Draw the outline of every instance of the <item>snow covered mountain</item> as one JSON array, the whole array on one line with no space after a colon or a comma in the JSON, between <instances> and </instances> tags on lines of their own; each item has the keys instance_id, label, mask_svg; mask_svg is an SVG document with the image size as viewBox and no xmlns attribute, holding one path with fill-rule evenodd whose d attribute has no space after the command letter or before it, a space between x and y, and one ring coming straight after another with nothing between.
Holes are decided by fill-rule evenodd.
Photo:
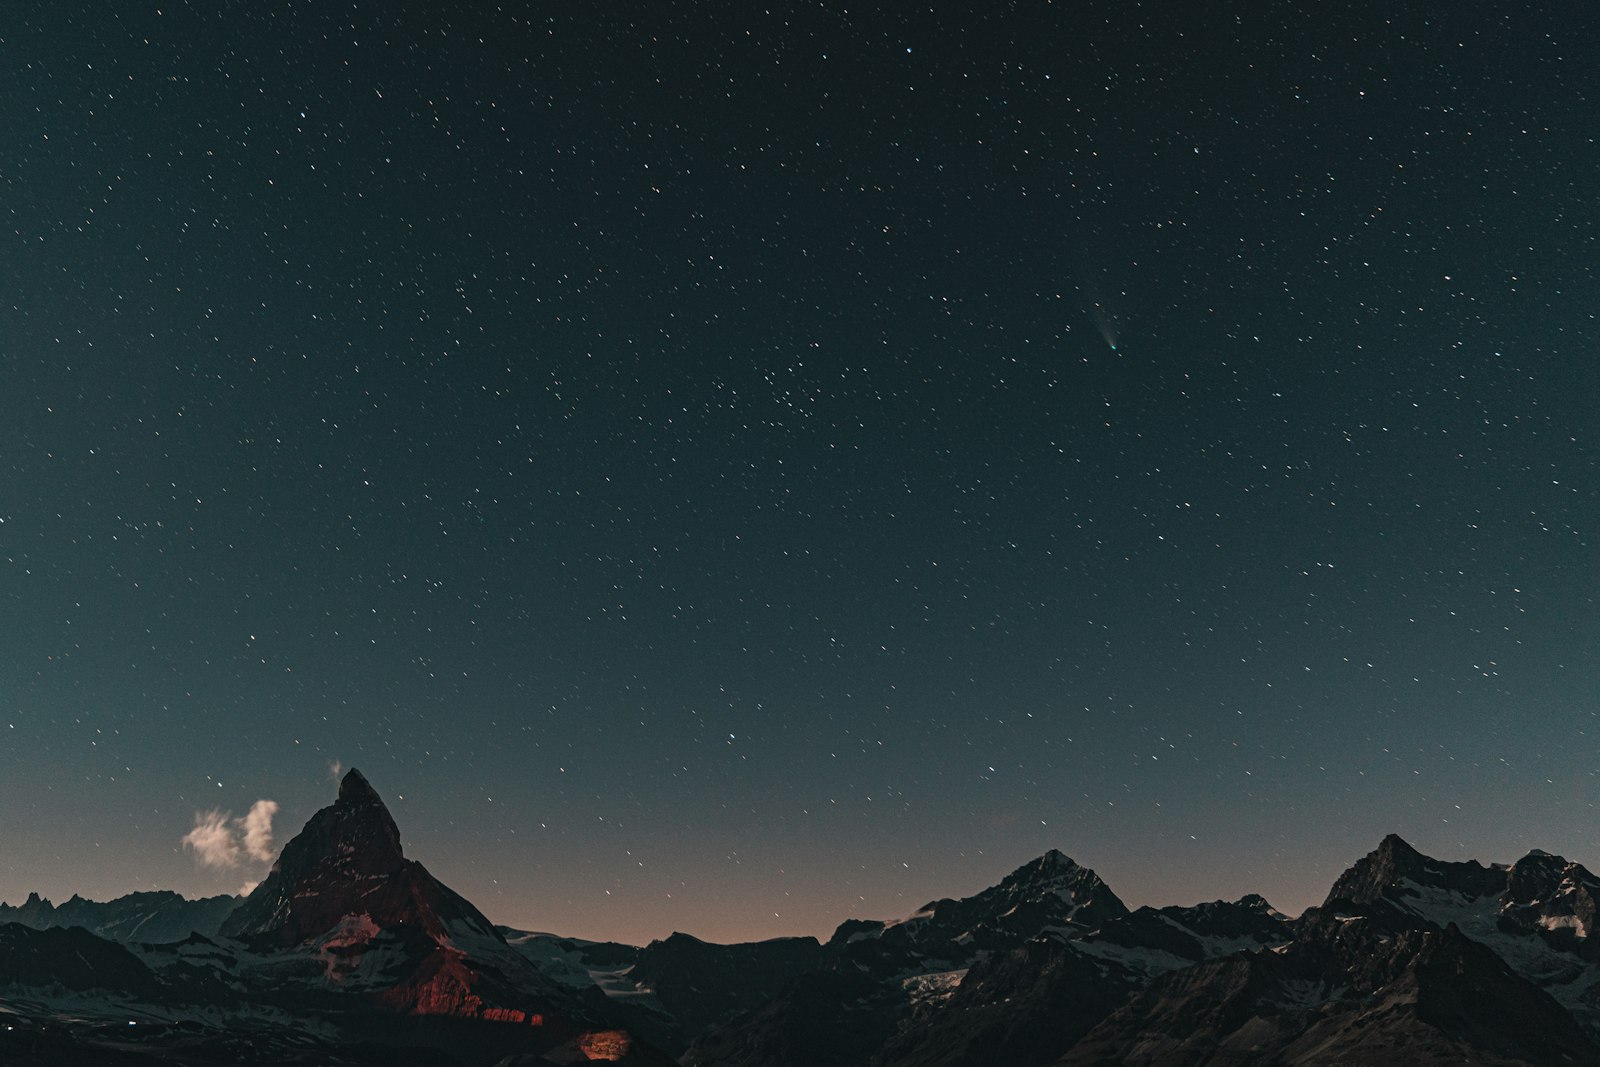
<instances>
[{"instance_id":1,"label":"snow covered mountain","mask_svg":"<svg viewBox=\"0 0 1600 1067\"><path fill-rule=\"evenodd\" d=\"M1600 1017L1595 1013L1600 972L1589 936L1597 882L1583 867L1538 851L1509 866L1435 860L1392 834L1340 876L1324 904L1289 924L1293 939L1264 951L1240 953L1157 976L1140 992L1090 1030L1059 1061L1060 1065L1258 1062L1294 1067L1341 1063L1444 1065L1462 1064L1600 1064Z\"/></svg>"},{"instance_id":2,"label":"snow covered mountain","mask_svg":"<svg viewBox=\"0 0 1600 1067\"><path fill-rule=\"evenodd\" d=\"M642 948L501 929L403 852L397 826L368 780L352 770L334 800L285 846L267 879L222 919L218 902L142 893L101 904L75 898L58 908L36 897L0 912L0 1061L10 1065L101 1063L128 1052L139 1062L315 1064L445 1064L520 1067L599 1061L681 1067L1084 1067L1091 1064L1278 1064L1289 1067L1347 1064L1600 1064L1600 880L1582 866L1538 850L1509 865L1432 860L1392 835L1337 878L1324 904L1290 920L1258 896L1179 907L1129 909L1095 873L1053 850L969 897L937 899L899 920L847 920L824 945L808 937L719 946L679 933Z\"/></svg>"},{"instance_id":3,"label":"snow covered mountain","mask_svg":"<svg viewBox=\"0 0 1600 1067\"><path fill-rule=\"evenodd\" d=\"M1306 1067L1341 1064L1402 1065L1571 1065L1600 1063L1600 1050L1553 1000L1511 971L1494 953L1456 929L1386 931L1365 922L1315 914L1300 923L1295 940L1275 951L1234 954L1161 975L1073 1044L1056 1063L1076 1067L1107 1064L1156 1065L1243 1063Z\"/></svg>"},{"instance_id":4,"label":"snow covered mountain","mask_svg":"<svg viewBox=\"0 0 1600 1067\"><path fill-rule=\"evenodd\" d=\"M828 968L796 980L774 1000L700 1036L683 1060L684 1065L855 1065L875 1067L981 1067L988 1064L1028 1065L1272 1063L1298 1067L1327 1064L1600 1064L1600 956L1592 939L1600 881L1579 865L1538 851L1509 866L1434 861L1392 835L1338 878L1325 905L1291 921L1259 898L1128 912L1095 875L1052 852L971 898L936 902L901 922L850 922L827 946L836 954Z\"/></svg>"},{"instance_id":5,"label":"snow covered mountain","mask_svg":"<svg viewBox=\"0 0 1600 1067\"><path fill-rule=\"evenodd\" d=\"M1047 931L1089 932L1107 921L1127 915L1128 908L1093 871L1083 867L1055 849L1014 870L998 884L967 898L934 900L904 919L882 922L848 920L836 932L829 944L873 944L886 955L902 955L908 960L938 959L951 962L973 959L977 953Z\"/></svg>"},{"instance_id":6,"label":"snow covered mountain","mask_svg":"<svg viewBox=\"0 0 1600 1067\"><path fill-rule=\"evenodd\" d=\"M981 985L982 967L1010 952L1032 949L1034 942L1065 943L1130 915L1128 908L1096 874L1054 849L1008 874L1000 883L966 898L935 900L903 919L887 921L850 920L841 925L826 945L823 967L794 981L774 1000L700 1036L681 1060L685 1065L740 1064L868 1064L884 1056L914 1056L918 1045L942 1042L936 1023L963 991ZM1030 975L1022 984L1046 981L1044 971L1057 972L1043 958L1053 951L1047 946L1020 964ZM1105 968L1087 956L1075 954L1080 984L1097 983ZM1016 989L1018 982L999 981L978 999L1008 996L998 988ZM1124 979L1117 979L1107 1011L1124 997Z\"/></svg>"},{"instance_id":7,"label":"snow covered mountain","mask_svg":"<svg viewBox=\"0 0 1600 1067\"><path fill-rule=\"evenodd\" d=\"M1475 862L1449 863L1425 857L1392 834L1353 866L1334 885L1321 910L1337 916L1360 916L1386 929L1444 930L1453 926L1467 937L1493 951L1520 976L1555 998L1593 1036L1600 1037L1600 940L1595 937L1600 880L1581 865L1536 849L1513 864L1485 867Z\"/></svg>"}]
</instances>

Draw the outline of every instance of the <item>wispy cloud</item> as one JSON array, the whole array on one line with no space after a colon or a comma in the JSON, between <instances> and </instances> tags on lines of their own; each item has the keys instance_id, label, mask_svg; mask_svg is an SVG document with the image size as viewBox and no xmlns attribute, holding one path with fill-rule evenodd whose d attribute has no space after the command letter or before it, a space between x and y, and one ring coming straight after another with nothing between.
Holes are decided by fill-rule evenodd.
<instances>
[{"instance_id":1,"label":"wispy cloud","mask_svg":"<svg viewBox=\"0 0 1600 1067\"><path fill-rule=\"evenodd\" d=\"M262 861L271 861L274 857L272 820L279 809L279 803L269 799L261 799L256 801L241 821L243 850L252 858Z\"/></svg>"},{"instance_id":2,"label":"wispy cloud","mask_svg":"<svg viewBox=\"0 0 1600 1067\"><path fill-rule=\"evenodd\" d=\"M184 845L194 850L199 861L204 866L223 869L237 867L240 863L241 849L231 824L231 814L216 810L197 812L193 828L181 839Z\"/></svg>"},{"instance_id":3,"label":"wispy cloud","mask_svg":"<svg viewBox=\"0 0 1600 1067\"><path fill-rule=\"evenodd\" d=\"M255 802L245 816L236 819L231 813L215 809L195 814L193 828L182 837L182 845L193 850L201 866L217 869L235 869L247 860L266 862L274 858L272 821L280 806L276 801L261 798Z\"/></svg>"}]
</instances>

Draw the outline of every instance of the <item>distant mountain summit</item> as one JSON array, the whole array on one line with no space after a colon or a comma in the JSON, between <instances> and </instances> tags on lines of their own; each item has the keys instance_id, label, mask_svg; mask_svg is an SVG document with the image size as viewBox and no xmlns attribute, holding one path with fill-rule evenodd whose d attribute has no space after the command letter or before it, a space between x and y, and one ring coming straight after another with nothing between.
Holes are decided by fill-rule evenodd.
<instances>
[{"instance_id":1,"label":"distant mountain summit","mask_svg":"<svg viewBox=\"0 0 1600 1067\"><path fill-rule=\"evenodd\" d=\"M932 956L958 965L981 951L1013 945L1029 937L1054 931L1090 931L1108 920L1128 915L1129 909L1094 871L1082 866L1054 848L1011 872L998 884L967 898L935 900L903 919L886 921L850 920L838 927L829 944L848 944L874 941L922 961Z\"/></svg>"},{"instance_id":2,"label":"distant mountain summit","mask_svg":"<svg viewBox=\"0 0 1600 1067\"><path fill-rule=\"evenodd\" d=\"M1335 1063L1401 1064L1434 1067L1467 1063L1535 1065L1600 1063L1600 978L1589 939L1598 881L1580 865L1537 851L1512 865L1434 860L1392 833L1337 878L1324 904L1283 925L1288 942L1212 958L1186 968L1162 973L1075 1043L1058 1065L1272 1063L1288 1067L1320 1067Z\"/></svg>"},{"instance_id":3,"label":"distant mountain summit","mask_svg":"<svg viewBox=\"0 0 1600 1067\"><path fill-rule=\"evenodd\" d=\"M1465 897L1477 897L1500 893L1506 885L1506 867L1486 867L1475 861L1457 862L1436 860L1420 853L1397 835L1388 834L1378 847L1343 873L1330 890L1324 907L1337 907L1341 904L1370 905L1383 901L1398 902L1437 892L1450 893Z\"/></svg>"},{"instance_id":4,"label":"distant mountain summit","mask_svg":"<svg viewBox=\"0 0 1600 1067\"><path fill-rule=\"evenodd\" d=\"M355 771L283 849L267 879L221 923L221 933L153 943L133 933L183 929L220 904L142 893L100 905L75 897L59 908L35 895L15 909L0 905L0 1063L31 1067L112 1062L93 1053L144 1045L161 1061L205 1065L249 1061L282 1065L541 1067L596 1061L645 1066L748 1067L1203 1067L1220 1063L1315 1067L1343 1064L1525 1067L1600 1064L1600 879L1581 865L1536 849L1510 865L1432 859L1392 834L1340 875L1322 904L1291 920L1258 896L1131 911L1094 872L1053 849L968 897L937 899L899 920L847 920L824 945L808 937L719 946L679 933L644 948L501 930L404 852L394 820L367 778ZM50 929L82 922L123 940L117 945L84 929Z\"/></svg>"},{"instance_id":5,"label":"distant mountain summit","mask_svg":"<svg viewBox=\"0 0 1600 1067\"><path fill-rule=\"evenodd\" d=\"M1519 976L1548 993L1594 1036L1600 1033L1600 938L1595 937L1600 880L1582 865L1537 849L1510 865L1441 861L1424 856L1392 834L1339 877L1321 911L1340 917L1358 916L1388 932L1416 928L1442 931L1452 927L1498 954Z\"/></svg>"},{"instance_id":6,"label":"distant mountain summit","mask_svg":"<svg viewBox=\"0 0 1600 1067\"><path fill-rule=\"evenodd\" d=\"M239 904L239 897L221 896L188 900L171 891L134 892L104 903L88 900L75 894L59 907L32 892L19 907L0 903L0 924L13 922L38 930L73 927L81 927L102 938L124 942L161 943L180 941L196 933L206 936L215 935L219 927Z\"/></svg>"},{"instance_id":7,"label":"distant mountain summit","mask_svg":"<svg viewBox=\"0 0 1600 1067\"><path fill-rule=\"evenodd\" d=\"M1583 866L1535 849L1508 870L1497 923L1506 932L1538 933L1545 942L1575 954L1590 962L1600 962L1600 929L1600 880Z\"/></svg>"},{"instance_id":8,"label":"distant mountain summit","mask_svg":"<svg viewBox=\"0 0 1600 1067\"><path fill-rule=\"evenodd\" d=\"M379 930L406 927L417 929L437 941L505 945L491 923L474 906L433 877L422 864L404 857L398 828L382 800L359 770L352 769L343 777L335 803L318 811L284 848L271 872L221 926L222 936L286 946L321 939L353 917L362 917Z\"/></svg>"},{"instance_id":9,"label":"distant mountain summit","mask_svg":"<svg viewBox=\"0 0 1600 1067\"><path fill-rule=\"evenodd\" d=\"M1127 995L1121 977L1106 981L1106 961L1059 945L1129 916L1129 909L1096 873L1053 848L970 897L933 900L907 917L895 920L849 920L839 926L824 948L822 966L812 974L799 976L768 1004L701 1033L680 1061L687 1067L787 1067L866 1067L870 1063L918 1065L940 1063L976 1029L1013 1024L1025 1001L1047 1015L1059 1015L1058 998L1080 997L1103 1016ZM930 1026L967 987L972 973L971 1013L962 1008L959 1035ZM1016 1063L1017 1047L985 1040L976 1063ZM986 1011L991 1002L1009 1005L1005 1013ZM1034 996L1033 987L1048 987L1050 994Z\"/></svg>"},{"instance_id":10,"label":"distant mountain summit","mask_svg":"<svg viewBox=\"0 0 1600 1067\"><path fill-rule=\"evenodd\" d=\"M1257 895L1184 907L1128 909L1094 873L1054 850L1016 869L996 885L964 899L935 901L900 921L845 923L828 943L830 969L798 979L770 1003L698 1035L681 1062L690 1067L960 1067L1135 1064L1172 1067L1220 1063L1321 1067L1345 1063L1546 1065L1600 1063L1600 938L1595 937L1600 880L1580 865L1537 851L1510 865L1437 860L1392 834L1338 877L1323 906L1290 920Z\"/></svg>"},{"instance_id":11,"label":"distant mountain summit","mask_svg":"<svg viewBox=\"0 0 1600 1067\"><path fill-rule=\"evenodd\" d=\"M1053 922L1091 930L1109 919L1128 914L1128 907L1093 870L1082 866L1058 850L1051 849L1035 860L1016 869L1002 880L997 887L972 899L983 900L991 906L1002 904L1008 905L999 917L1015 930L1026 930L1036 924L1047 925Z\"/></svg>"},{"instance_id":12,"label":"distant mountain summit","mask_svg":"<svg viewBox=\"0 0 1600 1067\"><path fill-rule=\"evenodd\" d=\"M314 813L300 833L287 843L268 875L222 925L219 935L240 940L286 964L301 963L297 981L371 995L388 1008L416 1015L450 1015L534 1021L553 1010L571 1019L589 1014L573 995L534 969L472 904L431 875L421 863L404 857L398 828L381 798L362 774L354 768L343 777L335 803Z\"/></svg>"}]
</instances>

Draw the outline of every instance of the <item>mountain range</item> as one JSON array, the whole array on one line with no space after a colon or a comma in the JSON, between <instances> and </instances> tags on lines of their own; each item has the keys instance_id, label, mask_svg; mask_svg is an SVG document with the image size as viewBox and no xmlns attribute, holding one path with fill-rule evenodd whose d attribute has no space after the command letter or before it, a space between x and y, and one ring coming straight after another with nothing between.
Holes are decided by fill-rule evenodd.
<instances>
[{"instance_id":1,"label":"mountain range","mask_svg":"<svg viewBox=\"0 0 1600 1067\"><path fill-rule=\"evenodd\" d=\"M248 896L186 900L173 893L136 893L103 904L74 897L57 907L33 894L20 906L0 905L0 1064L127 1064L443 1065L517 1067L594 1062L695 1067L916 1067L1180 1065L1600 1064L1600 943L1594 937L1600 880L1580 865L1538 850L1508 865L1435 861L1391 835L1337 878L1324 903L1290 919L1258 896L1179 907L1129 909L1095 873L1053 849L971 897L937 900L898 920L848 920L825 942L806 937L721 946L679 933L642 947L499 927L403 851L398 828L371 783L353 769Z\"/></svg>"}]
</instances>

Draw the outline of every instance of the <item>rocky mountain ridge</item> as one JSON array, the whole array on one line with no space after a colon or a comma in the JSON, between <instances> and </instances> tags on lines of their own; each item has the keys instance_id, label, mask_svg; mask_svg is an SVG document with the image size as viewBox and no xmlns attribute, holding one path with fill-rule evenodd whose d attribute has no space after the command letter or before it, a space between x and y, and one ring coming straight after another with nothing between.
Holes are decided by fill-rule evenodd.
<instances>
[{"instance_id":1,"label":"rocky mountain ridge","mask_svg":"<svg viewBox=\"0 0 1600 1067\"><path fill-rule=\"evenodd\" d=\"M195 933L208 936L216 934L221 925L238 906L241 898L233 896L219 896L189 900L172 891L135 892L103 903L89 900L75 894L61 905L55 905L33 892L17 907L0 902L0 923L17 923L35 929L80 927L108 940L158 942L179 941Z\"/></svg>"},{"instance_id":2,"label":"rocky mountain ridge","mask_svg":"<svg viewBox=\"0 0 1600 1067\"><path fill-rule=\"evenodd\" d=\"M575 989L540 972L469 902L404 855L398 829L380 797L359 770L345 775L334 803L318 811L280 853L268 876L205 934L191 927L181 940L158 942L136 936L174 901L130 898L97 907L107 914L147 914L145 921L100 924L116 941L80 928L32 928L59 922L61 911L34 897L10 914L25 921L0 926L0 1009L13 1019L0 1034L0 1063L103 1063L143 1043L158 1062L172 1056L188 1063L526 1063L569 1063L593 1058L584 1049L604 1050L612 1062L649 1065L671 1062L645 1041L634 1041L599 988ZM126 1025L109 1045L100 1032L117 1020Z\"/></svg>"},{"instance_id":3,"label":"rocky mountain ridge","mask_svg":"<svg viewBox=\"0 0 1600 1067\"><path fill-rule=\"evenodd\" d=\"M809 937L720 946L680 933L640 948L499 928L404 853L393 818L366 778L352 770L333 804L314 814L249 898L185 901L174 894L135 894L102 904L75 898L58 907L37 897L0 911L0 1058L9 1064L108 1063L111 1048L192 1063L435 1063L513 1067L582 1062L777 1067L956 1067L1114 1064L1599 1064L1600 944L1594 937L1600 880L1581 865L1536 849L1510 865L1433 860L1392 834L1337 878L1323 904L1292 920L1258 896L1179 907L1129 909L1094 872L1053 849L970 897L937 899L899 920L846 920L824 944Z\"/></svg>"}]
</instances>

